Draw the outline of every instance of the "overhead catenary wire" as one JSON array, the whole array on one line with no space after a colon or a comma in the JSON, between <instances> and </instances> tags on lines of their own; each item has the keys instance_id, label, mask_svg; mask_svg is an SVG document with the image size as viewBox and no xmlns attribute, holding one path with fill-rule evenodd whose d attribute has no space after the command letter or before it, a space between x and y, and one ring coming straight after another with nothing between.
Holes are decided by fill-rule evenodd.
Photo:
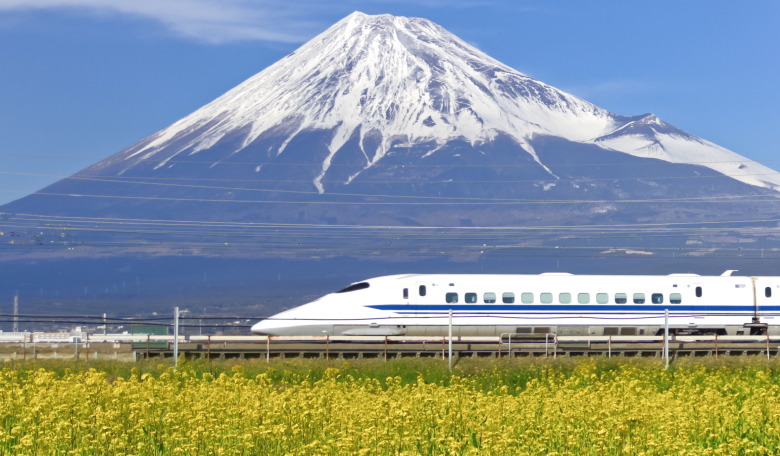
<instances>
[{"instance_id":1,"label":"overhead catenary wire","mask_svg":"<svg viewBox=\"0 0 780 456\"><path fill-rule=\"evenodd\" d=\"M259 226L248 227L244 226L171 224L150 222L146 223L137 223L94 220L70 220L9 216L4 218L2 223L7 227L17 226L26 229L62 231L61 236L68 236L78 231L104 231L116 233L139 233L253 237L258 236L271 237L310 236L337 238L346 234L350 236L401 236L405 239L417 237L476 236L480 238L486 236L500 236L510 233L520 233L525 232L532 234L542 232L548 235L552 233L619 233L623 232L664 233L683 233L731 230L742 232L771 232L780 230L780 226L768 226L728 227L721 224L760 223L780 222L780 219L769 219L758 221L730 221L718 222L719 226L690 226L697 223L648 226L618 225L607 227L596 225L571 226L507 227L443 227L395 227L347 226L329 228L329 226Z\"/></svg>"},{"instance_id":2,"label":"overhead catenary wire","mask_svg":"<svg viewBox=\"0 0 780 456\"><path fill-rule=\"evenodd\" d=\"M433 204L470 204L471 200L481 203L499 204L518 203L550 204L571 203L605 203L688 202L718 202L735 200L744 201L748 198L761 198L757 201L774 200L780 201L780 195L741 195L648 199L582 200L524 199L500 198L458 197L417 195L396 195L332 192L324 193L316 191L230 187L207 186L191 184L179 184L156 182L119 181L82 177L70 177L70 179L98 182L108 182L166 187L191 188L213 190L229 190L253 192L311 195L345 196L367 198L410 199L441 200L450 201L458 199L458 203L444 203L438 202ZM117 196L103 195L63 194L36 192L32 195L53 195L82 197L87 196L109 198L160 199L172 199L164 197L148 197L121 195ZM227 200L195 199L199 201L232 201L236 202L317 204L334 203L321 201L311 202L297 202L273 200ZM398 204L393 202L375 202L344 202L348 204ZM405 202L401 204L423 204L414 202L409 203ZM191 199L174 199L178 200L193 200Z\"/></svg>"},{"instance_id":3,"label":"overhead catenary wire","mask_svg":"<svg viewBox=\"0 0 780 456\"><path fill-rule=\"evenodd\" d=\"M688 228L679 233L673 232L660 234L642 233L642 245L632 244L631 230L625 230L620 237L613 231L606 242L601 232L590 234L586 237L565 233L546 233L546 238L530 237L519 237L505 233L492 233L489 237L473 231L468 238L456 233L449 235L434 232L424 237L417 235L388 238L387 234L379 232L362 235L349 230L338 236L322 236L317 229L312 233L295 232L288 234L281 233L269 235L257 234L214 233L199 231L192 233L182 233L165 230L157 233L149 233L145 230L118 230L114 228L104 230L86 226L82 231L89 236L76 239L56 237L56 248L105 247L141 248L173 252L178 250L199 252L205 254L211 251L221 255L230 254L320 254L390 255L398 253L413 256L418 252L424 256L435 256L439 253L450 255L476 255L489 250L491 255L497 255L496 251L516 252L547 251L551 253L542 256L557 255L564 250L573 256L578 250L591 251L595 249L610 250L619 255L632 254L637 250L648 250L658 255L668 252L702 252L704 247L695 245L676 248L647 246L646 241L654 238L707 235ZM768 258L778 249L742 246L733 248L727 246L716 248L722 254L731 251L744 255L760 252ZM27 245L32 245L49 250L50 239L37 230L35 237L28 237ZM7 235L13 231L7 231L5 238L10 240L0 246L6 248L23 246L22 238L30 234L17 234L15 238ZM778 228L752 229L741 233L765 235L778 232ZM598 244L578 245L579 240L602 241ZM115 237L121 234L144 236L140 239ZM547 245L537 245L533 241L546 241ZM79 233L81 228L67 228ZM530 236L537 236L538 231L531 231ZM40 226L41 231L53 228ZM54 231L60 231L61 227L54 227ZM621 238L626 242L613 242ZM623 249L630 252L616 252ZM150 236L163 236L158 239Z\"/></svg>"},{"instance_id":4,"label":"overhead catenary wire","mask_svg":"<svg viewBox=\"0 0 780 456\"><path fill-rule=\"evenodd\" d=\"M645 259L664 258L664 254L678 253L682 256L697 256L708 255L726 258L752 258L765 260L775 259L780 249L776 248L744 247L726 247L704 248L699 246L683 247L642 247L634 245L607 244L587 245L525 245L521 243L500 243L485 245L479 243L463 244L435 244L427 245L419 243L393 245L387 242L377 243L370 242L355 244L343 242L324 245L320 243L303 241L294 243L284 242L259 244L255 243L207 244L179 242L168 242L162 251L171 252L186 252L193 248L202 254L217 250L222 256L231 252L237 254L295 254L391 256L402 253L406 256L423 256L456 255L493 257L497 256L564 257L614 258L618 256L625 258L632 256ZM157 243L131 242L89 242L67 244L68 249L88 247L136 247L156 250L161 245ZM50 250L58 246L39 243L31 244ZM3 248L13 247L7 245Z\"/></svg>"},{"instance_id":5,"label":"overhead catenary wire","mask_svg":"<svg viewBox=\"0 0 780 456\"><path fill-rule=\"evenodd\" d=\"M390 241L378 234L373 235L345 234L339 236L297 233L272 235L260 233L254 234L235 233L231 234L138 230L126 230L87 228L72 231L94 233L153 234L191 237L195 236L208 238L232 236L229 245L257 245L259 241L264 245L286 246L292 242L298 245L312 245L312 243L327 241L331 242L350 241L349 246L355 241L369 242L380 241L401 246L408 242L421 241L457 242L474 241L484 242L505 239L505 236L473 236L433 234L429 236L417 236L400 238ZM602 236L563 235L551 233L549 237L527 237L508 245L516 247L534 247L529 245L519 244L517 242L527 243L533 241L562 241L573 242L579 240L602 240ZM224 240L187 240L165 239L167 245L188 245L193 246L224 245ZM141 240L131 238L123 241L112 235L112 239L102 238L87 238L88 244L107 244L116 245L129 242L136 243ZM651 232L644 235L642 239L670 238L690 235L695 233L670 232L661 234ZM69 240L58 237L56 241L72 245L84 245L85 239ZM627 233L622 234L614 233L607 237L611 240L622 239L636 239ZM780 232L780 228L773 228L756 234L766 235ZM143 242L156 243L154 238L144 238ZM609 248L629 248L625 246L616 246L613 242ZM30 235L31 238L41 240L40 235ZM745 247L739 250L760 250L757 248L749 249ZM760 248L771 252L772 248ZM43 237L53 242L51 237ZM486 244L477 244L478 247Z\"/></svg>"},{"instance_id":6,"label":"overhead catenary wire","mask_svg":"<svg viewBox=\"0 0 780 456\"><path fill-rule=\"evenodd\" d=\"M488 252L465 251L457 249L432 249L403 250L403 258L426 258L457 257L478 259L509 258L515 259L524 258L563 258L623 260L638 261L645 263L649 261L667 261L673 256L660 256L649 251L647 255L625 254L622 248L613 255L606 253L601 254L595 253L579 252L573 249L567 249L571 254L560 251L549 250L544 252L535 252L525 253L504 249ZM221 257L228 258L255 258L265 256L293 258L297 255L333 257L357 257L383 259L392 258L396 254L402 255L400 250L385 250L369 249L352 251L347 249L336 250L314 249L310 248L297 251L289 249L285 250L264 250L260 249L256 251L246 250L214 248L205 250L200 254L217 254ZM767 262L777 262L778 256L739 253L735 252L729 254L721 253L716 249L708 249L707 255L694 252L687 255L681 255L677 258L713 258ZM189 253L184 249L171 248L163 253L187 255ZM46 245L38 246L36 252L46 251L55 252L62 252ZM138 253L146 253L148 250L139 250ZM133 249L127 248L127 253L132 253ZM116 247L128 247L122 245Z\"/></svg>"},{"instance_id":7,"label":"overhead catenary wire","mask_svg":"<svg viewBox=\"0 0 780 456\"><path fill-rule=\"evenodd\" d=\"M312 233L270 234L222 233L187 232L140 230L122 230L114 228L101 229L97 228L70 228L76 232L138 234L149 234L213 237L231 236L230 245L257 245L259 239L265 246L277 245L282 247L290 244L290 238L297 245L315 245L321 241L350 241L349 246L356 240L369 241L382 241L390 245L394 242L399 246L404 246L406 242L435 240L441 242L487 241L493 239L500 240L505 238L501 236L477 236L469 237L457 234L447 235L436 233L429 236L410 236L388 240L379 233L373 234L345 234L337 236ZM532 248L536 246L523 244L534 240L561 241L573 242L577 240L598 240L604 237L592 234L587 237L548 233L547 238L527 237L510 244L502 244L501 247L519 247ZM221 245L225 242L213 240L184 240L166 239L166 245L193 245L206 246L216 244ZM654 232L644 233L642 239L669 237L689 236L697 232L690 230L686 232L674 232L662 233ZM89 244L120 244L129 242L136 243L140 241L132 238L125 241L117 240L113 234L111 239L89 238ZM58 236L56 241L74 245L83 245L84 240L69 240ZM612 240L619 239L631 239L637 237L612 232L608 238ZM779 232L780 228L770 228L753 234L769 234ZM594 248L637 248L628 246L621 246L613 243L608 245ZM771 248L753 248L741 247L737 250L760 250L773 251ZM695 250L695 247L674 247L673 249ZM556 244L550 244L548 248L561 248ZM28 236L35 239L40 239L39 234ZM146 242L155 242L154 239L145 238ZM37 227L42 230L49 227ZM485 244L478 244L474 247L482 246ZM367 245L379 245L375 243Z\"/></svg>"},{"instance_id":8,"label":"overhead catenary wire","mask_svg":"<svg viewBox=\"0 0 780 456\"><path fill-rule=\"evenodd\" d=\"M350 230L321 232L300 230L288 232L272 229L248 231L191 231L181 228L175 230L146 227L107 226L103 227L96 225L71 225L67 226L37 225L30 227L29 222L24 220L15 223L6 221L6 227L16 225L41 230L67 231L68 234L82 232L125 234L150 234L210 237L220 237L231 236L240 239L232 243L254 243L251 238L276 239L289 239L297 236L302 241L316 239L331 240L384 239L389 242L434 239L441 241L462 241L484 239L493 237L500 238L516 231L509 230L505 233L492 231L486 233L443 229L432 232L412 233L411 235L404 233L403 237L387 238L391 230ZM628 233L636 233L636 229L628 228L624 230L579 231L575 236L565 229L560 233L550 229L545 232L546 237L523 238L523 242L536 239L553 240L556 235L566 240L587 239L601 239L596 235L608 232L610 239L626 237ZM721 231L725 228L691 227L664 229L648 229L641 231L644 237L668 237L701 233L713 230ZM726 228L729 230L747 234L768 234L780 231L780 227L750 227L748 228ZM44 232L28 233L29 237L45 236ZM536 236L541 233L536 230L529 230L531 235ZM60 240L66 240L62 233L55 236ZM590 233L589 237L576 237ZM40 224L40 220L31 220ZM13 236L15 232L8 232ZM184 243L193 241L180 241Z\"/></svg>"},{"instance_id":9,"label":"overhead catenary wire","mask_svg":"<svg viewBox=\"0 0 780 456\"><path fill-rule=\"evenodd\" d=\"M707 222L704 227L687 224L639 228L630 223L623 227L561 227L554 229L547 227L513 227L482 230L478 227L401 227L397 232L391 227L339 227L325 225L297 226L290 233L274 225L237 223L239 231L249 226L250 232L213 231L213 223L206 223L206 231L200 228L203 223L197 222L194 232L183 231L176 221L177 230L99 226L101 218L75 219L83 221L84 225L52 226L36 225L36 234L6 231L6 244L0 243L3 248L17 248L25 245L48 250L59 247L70 249L93 246L151 249L163 248L169 252L195 249L204 253L211 251L224 255L259 254L307 254L388 255L402 253L409 256L464 255L480 255L486 247L494 255L512 252L516 255L526 255L530 252L537 252L534 256L556 256L566 248L567 255L583 256L574 252L583 247L574 245L577 239L597 240L606 235L614 242L620 232L627 243L620 244L613 242L587 246L585 252L600 249L609 253L597 256L609 258L631 254L646 247L631 244L632 234L641 234L644 244L647 238L701 235L711 232L737 232L747 235L765 235L778 231L777 227L730 228L720 225L729 221ZM762 257L770 258L776 249L768 248L732 248L720 246L710 250L697 246L678 248L661 248L650 246L649 250L660 256L664 251L697 254L704 252L723 255L734 252L743 257L760 251ZM63 233L93 233L92 237L71 239ZM10 221L3 216L7 231L10 223L30 227L31 221ZM144 219L107 219L113 223L130 222L144 222ZM120 234L146 236L140 239L128 238L115 239ZM58 231L55 245L53 237L45 237L48 230ZM58 223L64 221L73 222L74 218L51 217ZM545 233L545 239L527 237L535 233ZM39 223L43 217L32 214L25 214ZM536 247L533 241L547 240L548 244ZM777 223L777 219L765 219L761 222ZM111 238L101 237L101 233L111 233ZM364 240L355 245L350 242L359 238ZM517 239L518 230L526 237ZM737 221L754 223L759 219ZM267 231L253 233L257 229ZM152 236L167 236L158 239ZM539 251L550 252L539 255ZM192 236L199 236L194 242Z\"/></svg>"},{"instance_id":10,"label":"overhead catenary wire","mask_svg":"<svg viewBox=\"0 0 780 456\"><path fill-rule=\"evenodd\" d=\"M483 198L416 195L393 195L333 192L325 193L310 191L275 189L263 189L239 187L228 187L134 181L128 179L146 179L142 177L135 178L118 176L103 177L61 176L70 179L143 185L197 188L213 190L228 190L254 192L314 195L326 197L335 196L343 196L363 198L416 199L434 200L436 205L471 205L486 202L499 205L514 204L593 204L616 203L664 203L669 202L690 204L695 202L712 203L719 203L739 201L744 202L761 202L776 199L775 195L751 195L665 198L615 199L569 200L501 198ZM213 198L183 198L117 195L73 194L46 192L36 192L32 195L66 196L71 197L135 199L174 201L251 203L260 204L327 204L370 205L396 205L400 204L425 205L425 202L369 201L321 201L256 200L217 199ZM686 176L614 178L594 179L587 178L575 179L505 181L513 183L521 182L542 183L597 181L672 179L731 177L738 176L720 174L709 176ZM604 163L602 164L564 164L568 166L600 166L625 165ZM731 160L719 162L688 162L688 164L721 163L737 163L750 161ZM540 166L539 164L527 165L513 165L461 165L470 167L477 166ZM455 183L459 181L419 181L429 183ZM2 174L43 175L35 173L16 173L4 172ZM385 166L414 166L402 164L386 164ZM426 164L421 166L452 166L437 164ZM779 173L762 173L753 175L766 175ZM9 193L26 193L14 191L2 191ZM187 161L185 163L213 163ZM284 165L311 165L309 164L286 164ZM156 180L177 178L152 178ZM5 156L16 156L10 153ZM71 157L81 159L85 157Z\"/></svg>"}]
</instances>

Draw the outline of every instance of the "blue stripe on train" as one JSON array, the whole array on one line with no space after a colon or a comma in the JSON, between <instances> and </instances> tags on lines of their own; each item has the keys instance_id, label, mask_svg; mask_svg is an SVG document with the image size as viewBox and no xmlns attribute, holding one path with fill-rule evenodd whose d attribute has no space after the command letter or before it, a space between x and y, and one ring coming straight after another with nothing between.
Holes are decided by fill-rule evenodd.
<instances>
[{"instance_id":1,"label":"blue stripe on train","mask_svg":"<svg viewBox=\"0 0 780 456\"><path fill-rule=\"evenodd\" d=\"M664 312L557 312L504 312L498 313L452 312L457 316L479 316L494 317L517 316L548 316L552 315L561 316L580 316L584 317L595 316L620 316L647 317L664 317ZM670 312L669 317L702 316L752 316L754 312L733 312L711 313L706 314L686 312ZM449 312L425 312L399 311L394 313L401 315L424 316L447 316ZM773 313L765 315L775 316L780 314Z\"/></svg>"},{"instance_id":2,"label":"blue stripe on train","mask_svg":"<svg viewBox=\"0 0 780 456\"><path fill-rule=\"evenodd\" d=\"M407 304L385 304L383 305L371 305L367 307L379 310L400 311L414 311L418 312L433 311L448 312L451 308L454 312L471 311L483 312L488 311L515 312L542 312L551 313L568 312L591 313L614 313L618 312L627 313L662 312L667 309L672 313L687 312L705 313L710 312L753 312L753 305L738 306L730 305L717 306L713 305L651 305L643 304L621 305L513 305L471 304L427 304L423 305ZM780 312L780 306L759 306L759 312Z\"/></svg>"}]
</instances>

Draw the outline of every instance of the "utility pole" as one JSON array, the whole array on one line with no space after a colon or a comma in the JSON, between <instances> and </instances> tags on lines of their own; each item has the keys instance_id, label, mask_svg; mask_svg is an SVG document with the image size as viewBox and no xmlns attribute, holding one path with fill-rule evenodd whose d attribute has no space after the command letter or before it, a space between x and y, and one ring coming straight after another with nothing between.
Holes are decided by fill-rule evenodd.
<instances>
[{"instance_id":1,"label":"utility pole","mask_svg":"<svg viewBox=\"0 0 780 456\"><path fill-rule=\"evenodd\" d=\"M668 324L669 314L668 309L665 309L665 316L664 339L664 351L665 369L668 369L669 365L669 322Z\"/></svg>"},{"instance_id":2,"label":"utility pole","mask_svg":"<svg viewBox=\"0 0 780 456\"><path fill-rule=\"evenodd\" d=\"M453 312L451 308L449 311L449 338L448 336L449 342L449 370L452 371L452 324Z\"/></svg>"},{"instance_id":3,"label":"utility pole","mask_svg":"<svg viewBox=\"0 0 780 456\"><path fill-rule=\"evenodd\" d=\"M14 298L14 311L13 328L13 332L19 332L18 323L18 291Z\"/></svg>"},{"instance_id":4,"label":"utility pole","mask_svg":"<svg viewBox=\"0 0 780 456\"><path fill-rule=\"evenodd\" d=\"M178 367L177 366L178 360L178 344L179 322L179 308L175 306L174 313L174 346L173 350L174 362L174 368Z\"/></svg>"}]
</instances>

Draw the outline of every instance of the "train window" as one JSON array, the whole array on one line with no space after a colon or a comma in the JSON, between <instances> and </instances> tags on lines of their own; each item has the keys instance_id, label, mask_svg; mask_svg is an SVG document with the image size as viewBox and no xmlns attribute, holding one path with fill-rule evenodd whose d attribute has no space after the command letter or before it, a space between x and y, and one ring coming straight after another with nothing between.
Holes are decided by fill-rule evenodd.
<instances>
[{"instance_id":1,"label":"train window","mask_svg":"<svg viewBox=\"0 0 780 456\"><path fill-rule=\"evenodd\" d=\"M703 293L702 292L702 287L696 287L695 293L696 295L696 297L702 297Z\"/></svg>"},{"instance_id":2,"label":"train window","mask_svg":"<svg viewBox=\"0 0 780 456\"><path fill-rule=\"evenodd\" d=\"M607 304L609 300L608 294L606 293L598 293L596 296L596 302L600 304Z\"/></svg>"},{"instance_id":3,"label":"train window","mask_svg":"<svg viewBox=\"0 0 780 456\"><path fill-rule=\"evenodd\" d=\"M409 293L408 288L404 288L403 291L403 299L408 299L409 297Z\"/></svg>"},{"instance_id":4,"label":"train window","mask_svg":"<svg viewBox=\"0 0 780 456\"><path fill-rule=\"evenodd\" d=\"M615 335L619 335L619 328L617 327L605 327L603 333L603 335L608 336Z\"/></svg>"},{"instance_id":5,"label":"train window","mask_svg":"<svg viewBox=\"0 0 780 456\"><path fill-rule=\"evenodd\" d=\"M552 293L541 293L540 295L540 299L541 303L546 304L551 304L553 301L553 297Z\"/></svg>"},{"instance_id":6,"label":"train window","mask_svg":"<svg viewBox=\"0 0 780 456\"><path fill-rule=\"evenodd\" d=\"M590 295L587 293L579 293L578 296L578 303L582 304L586 304L590 303Z\"/></svg>"},{"instance_id":7,"label":"train window","mask_svg":"<svg viewBox=\"0 0 780 456\"><path fill-rule=\"evenodd\" d=\"M522 293L521 296L521 302L525 304L530 304L534 302L534 294L532 293Z\"/></svg>"},{"instance_id":8,"label":"train window","mask_svg":"<svg viewBox=\"0 0 780 456\"><path fill-rule=\"evenodd\" d=\"M620 330L620 335L636 335L636 328L634 327L622 327Z\"/></svg>"},{"instance_id":9,"label":"train window","mask_svg":"<svg viewBox=\"0 0 780 456\"><path fill-rule=\"evenodd\" d=\"M567 304L571 303L571 294L569 293L560 293L559 296L559 303L563 304Z\"/></svg>"},{"instance_id":10,"label":"train window","mask_svg":"<svg viewBox=\"0 0 780 456\"><path fill-rule=\"evenodd\" d=\"M645 295L642 293L635 293L633 296L633 302L636 304L644 304L645 302Z\"/></svg>"},{"instance_id":11,"label":"train window","mask_svg":"<svg viewBox=\"0 0 780 456\"><path fill-rule=\"evenodd\" d=\"M550 328L548 327L534 327L533 332L535 334L545 334L550 333Z\"/></svg>"},{"instance_id":12,"label":"train window","mask_svg":"<svg viewBox=\"0 0 780 456\"><path fill-rule=\"evenodd\" d=\"M661 304L664 302L663 298L663 294L659 293L655 293L651 295L651 302L654 304Z\"/></svg>"},{"instance_id":13,"label":"train window","mask_svg":"<svg viewBox=\"0 0 780 456\"><path fill-rule=\"evenodd\" d=\"M615 296L615 303L618 304L623 304L627 303L627 295L624 293L616 293Z\"/></svg>"},{"instance_id":14,"label":"train window","mask_svg":"<svg viewBox=\"0 0 780 456\"><path fill-rule=\"evenodd\" d=\"M681 294L677 293L674 293L670 294L670 303L673 304L681 304L682 299Z\"/></svg>"},{"instance_id":15,"label":"train window","mask_svg":"<svg viewBox=\"0 0 780 456\"><path fill-rule=\"evenodd\" d=\"M426 286L424 285L420 285L419 288L419 296L426 296Z\"/></svg>"},{"instance_id":16,"label":"train window","mask_svg":"<svg viewBox=\"0 0 780 456\"><path fill-rule=\"evenodd\" d=\"M446 293L446 302L449 303L453 303L453 304L458 302L458 294L456 293Z\"/></svg>"},{"instance_id":17,"label":"train window","mask_svg":"<svg viewBox=\"0 0 780 456\"><path fill-rule=\"evenodd\" d=\"M477 303L477 294L475 293L466 293L465 296L465 303Z\"/></svg>"},{"instance_id":18,"label":"train window","mask_svg":"<svg viewBox=\"0 0 780 456\"><path fill-rule=\"evenodd\" d=\"M344 293L369 288L369 283L367 282L363 282L359 283L353 284L345 288L336 291L336 293Z\"/></svg>"},{"instance_id":19,"label":"train window","mask_svg":"<svg viewBox=\"0 0 780 456\"><path fill-rule=\"evenodd\" d=\"M484 303L495 303L496 301L496 294L491 292L492 293L486 293L483 295L483 299Z\"/></svg>"},{"instance_id":20,"label":"train window","mask_svg":"<svg viewBox=\"0 0 780 456\"><path fill-rule=\"evenodd\" d=\"M772 296L772 291L771 287L766 287L765 290L765 295L768 299L769 298Z\"/></svg>"},{"instance_id":21,"label":"train window","mask_svg":"<svg viewBox=\"0 0 780 456\"><path fill-rule=\"evenodd\" d=\"M503 293L502 298L502 302L505 303L514 303L515 299L514 293Z\"/></svg>"}]
</instances>

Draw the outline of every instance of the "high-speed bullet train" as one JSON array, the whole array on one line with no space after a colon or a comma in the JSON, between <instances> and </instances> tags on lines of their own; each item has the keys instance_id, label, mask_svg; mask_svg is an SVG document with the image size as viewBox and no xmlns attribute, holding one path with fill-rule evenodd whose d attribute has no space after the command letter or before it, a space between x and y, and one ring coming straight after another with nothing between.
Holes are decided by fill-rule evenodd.
<instances>
[{"instance_id":1,"label":"high-speed bullet train","mask_svg":"<svg viewBox=\"0 0 780 456\"><path fill-rule=\"evenodd\" d=\"M358 282L299 307L277 314L254 325L252 333L270 335L378 335L445 336L448 332L450 310L454 336L496 336L507 333L574 335L654 335L663 331L666 310L668 310L670 332L680 334L780 334L780 277L731 276L732 271L727 271L721 276L701 276L694 274L673 274L666 276L639 276L575 275L564 273L547 273L536 275L431 275L411 274L380 277Z\"/></svg>"}]
</instances>

